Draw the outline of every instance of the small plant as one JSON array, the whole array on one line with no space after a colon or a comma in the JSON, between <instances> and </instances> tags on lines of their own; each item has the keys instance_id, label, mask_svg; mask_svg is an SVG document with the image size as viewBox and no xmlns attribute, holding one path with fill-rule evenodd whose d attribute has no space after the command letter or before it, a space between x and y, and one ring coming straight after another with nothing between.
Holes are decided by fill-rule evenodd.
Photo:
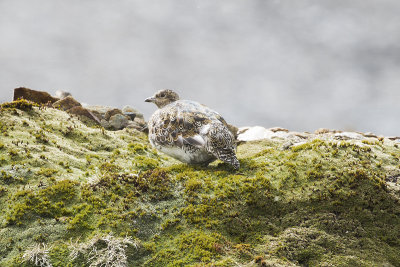
<instances>
[{"instance_id":1,"label":"small plant","mask_svg":"<svg viewBox=\"0 0 400 267\"><path fill-rule=\"evenodd\" d=\"M71 243L72 253L71 251L70 256L73 260L80 256L83 256L87 258L87 263L94 267L95 266L120 267L127 266L128 262L127 261L126 250L129 244L130 245L136 248L139 248L139 240L134 240L130 237L115 237L112 233L106 234L108 235L103 234L101 235L99 234L95 236L88 241L83 243Z\"/></svg>"},{"instance_id":2,"label":"small plant","mask_svg":"<svg viewBox=\"0 0 400 267\"><path fill-rule=\"evenodd\" d=\"M37 266L43 267L50 267L53 265L50 263L49 256L49 252L50 248L49 248L43 243L38 243L28 248L23 255L23 258L24 262L30 262Z\"/></svg>"}]
</instances>

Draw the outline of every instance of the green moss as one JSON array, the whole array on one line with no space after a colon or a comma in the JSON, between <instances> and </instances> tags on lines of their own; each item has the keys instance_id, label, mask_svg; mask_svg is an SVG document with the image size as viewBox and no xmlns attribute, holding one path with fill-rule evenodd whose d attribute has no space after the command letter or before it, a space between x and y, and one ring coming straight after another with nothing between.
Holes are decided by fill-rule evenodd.
<instances>
[{"instance_id":1,"label":"green moss","mask_svg":"<svg viewBox=\"0 0 400 267\"><path fill-rule=\"evenodd\" d=\"M24 99L20 99L12 102L7 102L0 105L1 110L4 109L18 109L26 111L28 111L32 110L35 105L37 107L38 105L32 102L28 101Z\"/></svg>"},{"instance_id":2,"label":"green moss","mask_svg":"<svg viewBox=\"0 0 400 267\"><path fill-rule=\"evenodd\" d=\"M37 175L42 175L46 177L50 177L57 173L58 171L58 170L50 168L41 168L37 173Z\"/></svg>"},{"instance_id":3,"label":"green moss","mask_svg":"<svg viewBox=\"0 0 400 267\"><path fill-rule=\"evenodd\" d=\"M71 251L67 244L60 244L56 246L55 246L50 250L49 255L50 260L53 266L57 267L66 267L70 266L71 267L73 266L71 262L70 263L70 258L69 256Z\"/></svg>"},{"instance_id":4,"label":"green moss","mask_svg":"<svg viewBox=\"0 0 400 267\"><path fill-rule=\"evenodd\" d=\"M141 154L148 150L148 147L145 145L141 143L131 143L129 144L128 145L128 150L134 154L139 154L137 153Z\"/></svg>"},{"instance_id":5,"label":"green moss","mask_svg":"<svg viewBox=\"0 0 400 267\"><path fill-rule=\"evenodd\" d=\"M21 190L16 192L12 197L12 201L9 205L6 215L6 222L10 225L15 224L20 225L36 216L55 218L69 214L69 212L65 207L65 201L69 201L74 198L76 194L76 190L75 186L77 182L66 180L57 182L53 185L35 192L31 190Z\"/></svg>"},{"instance_id":6,"label":"green moss","mask_svg":"<svg viewBox=\"0 0 400 267\"><path fill-rule=\"evenodd\" d=\"M133 161L134 166L139 169L142 170L148 170L156 168L160 165L159 161L156 160L145 156L136 156Z\"/></svg>"},{"instance_id":7,"label":"green moss","mask_svg":"<svg viewBox=\"0 0 400 267\"><path fill-rule=\"evenodd\" d=\"M280 266L397 266L400 261L400 209L398 194L400 152L396 143L386 139L378 142L373 139L344 141L315 139L287 148L286 141L278 139L243 143L237 148L241 167L240 172L233 172L228 166L217 161L205 167L184 164L158 153L150 147L146 135L128 130L112 132L89 126L62 111L54 109L39 109L33 106L29 112L4 108L0 115L0 167L0 208L4 211L0 216L0 242L1 266L23 266L22 255L34 242L45 242L48 248L52 266L86 265L86 258L72 260L69 255L72 250L70 243L71 238L83 244L99 233L113 232L117 236L139 239L143 245L137 248L128 246L127 258L129 266L235 266Z\"/></svg>"},{"instance_id":8,"label":"green moss","mask_svg":"<svg viewBox=\"0 0 400 267\"><path fill-rule=\"evenodd\" d=\"M194 265L196 262L202 265L209 263L213 260L217 260L224 252L224 242L221 235L214 233L209 233L199 230L195 230L187 233L182 233L175 238L172 242L172 248L163 249L147 262L146 265L155 266L167 265L168 266L176 266L183 265L187 266Z\"/></svg>"},{"instance_id":9,"label":"green moss","mask_svg":"<svg viewBox=\"0 0 400 267\"><path fill-rule=\"evenodd\" d=\"M81 204L73 207L73 209L78 212L77 213L74 217L69 220L67 227L68 230L77 230L88 229L92 229L92 227L89 223L88 220L90 216L92 213L92 206L87 204Z\"/></svg>"}]
</instances>

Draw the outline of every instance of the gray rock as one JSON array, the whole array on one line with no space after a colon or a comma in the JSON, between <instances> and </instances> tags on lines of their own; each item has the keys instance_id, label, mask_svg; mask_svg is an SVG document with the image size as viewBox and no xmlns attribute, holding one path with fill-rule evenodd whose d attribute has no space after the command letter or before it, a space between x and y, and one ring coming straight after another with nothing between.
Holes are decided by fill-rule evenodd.
<instances>
[{"instance_id":1,"label":"gray rock","mask_svg":"<svg viewBox=\"0 0 400 267\"><path fill-rule=\"evenodd\" d=\"M128 116L130 119L131 120L133 121L135 119L136 115L135 113L131 112L123 112L123 115Z\"/></svg>"},{"instance_id":2,"label":"gray rock","mask_svg":"<svg viewBox=\"0 0 400 267\"><path fill-rule=\"evenodd\" d=\"M95 111L99 113L104 118L107 111L108 111L116 108L108 106L94 105L89 105L82 103L82 107L83 106L87 109L91 111Z\"/></svg>"},{"instance_id":3,"label":"gray rock","mask_svg":"<svg viewBox=\"0 0 400 267\"><path fill-rule=\"evenodd\" d=\"M107 120L103 119L100 121L101 126L106 129L110 128L111 126L109 122Z\"/></svg>"},{"instance_id":4,"label":"gray rock","mask_svg":"<svg viewBox=\"0 0 400 267\"><path fill-rule=\"evenodd\" d=\"M121 114L116 114L112 116L111 116L108 122L109 122L110 126L116 130L120 130L124 128L128 125L128 119L125 115Z\"/></svg>"},{"instance_id":5,"label":"gray rock","mask_svg":"<svg viewBox=\"0 0 400 267\"><path fill-rule=\"evenodd\" d=\"M128 105L122 108L122 112L125 116L127 112L128 113L132 113L136 114L136 118L139 118L144 120L144 118L143 114L139 112L139 111L132 107Z\"/></svg>"}]
</instances>

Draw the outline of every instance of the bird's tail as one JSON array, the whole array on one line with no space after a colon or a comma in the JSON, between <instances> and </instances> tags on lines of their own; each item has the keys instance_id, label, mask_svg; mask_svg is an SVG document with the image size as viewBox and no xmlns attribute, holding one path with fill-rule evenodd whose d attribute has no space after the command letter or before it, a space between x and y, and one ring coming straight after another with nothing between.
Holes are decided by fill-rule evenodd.
<instances>
[{"instance_id":1,"label":"bird's tail","mask_svg":"<svg viewBox=\"0 0 400 267\"><path fill-rule=\"evenodd\" d=\"M240 164L235 154L235 151L232 149L223 149L225 150L221 151L216 155L218 159L222 160L222 161L227 163L233 166L233 168L237 170L238 169L240 168Z\"/></svg>"},{"instance_id":2,"label":"bird's tail","mask_svg":"<svg viewBox=\"0 0 400 267\"><path fill-rule=\"evenodd\" d=\"M240 165L235 153L236 146L233 134L229 130L226 126L221 123L216 123L211 125L207 134L207 142L206 146L208 151L216 157L221 160L231 165L236 169L239 169Z\"/></svg>"}]
</instances>

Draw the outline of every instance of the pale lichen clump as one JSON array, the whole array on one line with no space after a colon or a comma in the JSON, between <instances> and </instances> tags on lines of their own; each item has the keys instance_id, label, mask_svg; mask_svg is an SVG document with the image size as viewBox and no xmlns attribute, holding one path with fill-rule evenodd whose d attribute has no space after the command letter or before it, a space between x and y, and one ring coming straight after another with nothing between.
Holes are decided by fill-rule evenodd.
<instances>
[{"instance_id":1,"label":"pale lichen clump","mask_svg":"<svg viewBox=\"0 0 400 267\"><path fill-rule=\"evenodd\" d=\"M44 244L42 244L38 243L28 248L25 252L22 257L23 257L24 261L33 263L37 266L44 267L50 267L54 266L50 263L49 252L50 248L49 248Z\"/></svg>"},{"instance_id":2,"label":"pale lichen clump","mask_svg":"<svg viewBox=\"0 0 400 267\"><path fill-rule=\"evenodd\" d=\"M156 152L148 143L146 135L134 130L109 131L83 123L79 119L59 110L12 103L0 110L0 210L0 266L29 266L41 264L56 266L265 266L397 266L400 262L400 179L400 155L399 142L386 139L340 140L327 135L288 144L284 138L242 143L238 148L238 156L241 166L240 172L235 172L226 164L216 161L207 168L186 165Z\"/></svg>"},{"instance_id":3,"label":"pale lichen clump","mask_svg":"<svg viewBox=\"0 0 400 267\"><path fill-rule=\"evenodd\" d=\"M137 249L140 245L140 242L138 240L134 240L128 236L123 238L119 237L115 237L111 232L107 234L98 234L89 240L83 243L76 242L70 244L71 250L70 257L72 261L79 257L85 258L87 263L91 266L123 267L128 266L127 253L127 247L131 246Z\"/></svg>"}]
</instances>

